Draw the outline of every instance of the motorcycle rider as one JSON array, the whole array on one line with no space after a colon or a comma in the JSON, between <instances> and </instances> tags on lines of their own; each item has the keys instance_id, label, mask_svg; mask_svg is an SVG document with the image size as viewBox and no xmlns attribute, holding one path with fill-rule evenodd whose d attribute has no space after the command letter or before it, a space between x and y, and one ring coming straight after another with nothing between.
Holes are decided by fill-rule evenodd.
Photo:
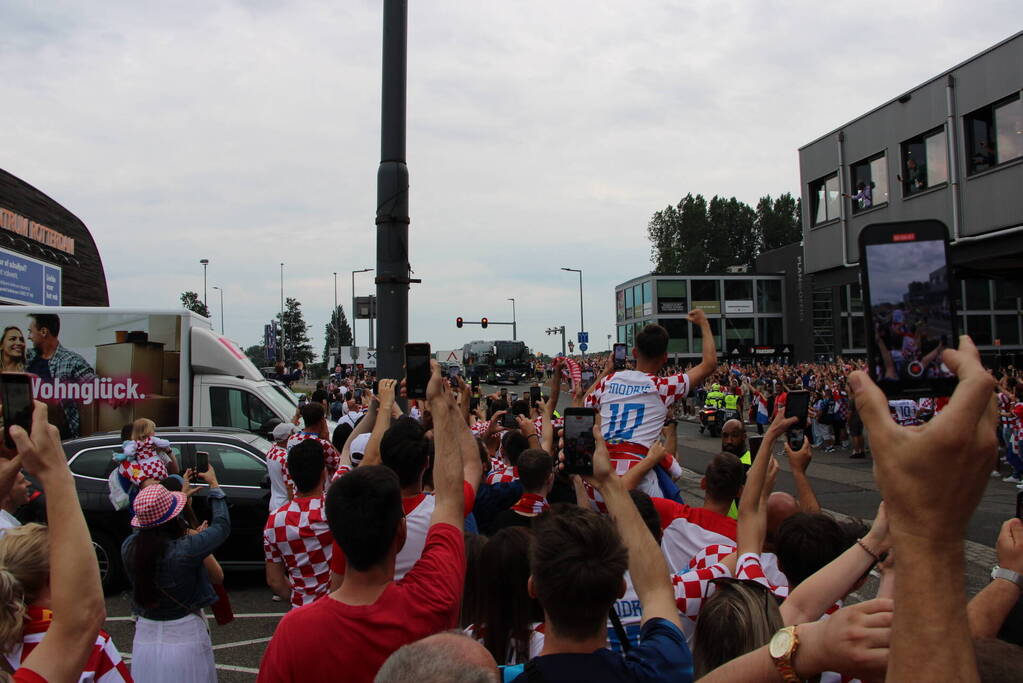
<instances>
[{"instance_id":1,"label":"motorcycle rider","mask_svg":"<svg viewBox=\"0 0 1023 683\"><path fill-rule=\"evenodd\" d=\"M725 400L725 395L721 390L721 385L715 382L711 387L711 391L707 393L704 403L705 408L706 407L722 408Z\"/></svg>"}]
</instances>

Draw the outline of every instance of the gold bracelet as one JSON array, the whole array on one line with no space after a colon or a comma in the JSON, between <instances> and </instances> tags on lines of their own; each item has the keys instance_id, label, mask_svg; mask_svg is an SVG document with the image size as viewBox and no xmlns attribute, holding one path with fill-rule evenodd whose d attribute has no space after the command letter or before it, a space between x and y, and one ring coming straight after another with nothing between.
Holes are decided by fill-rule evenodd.
<instances>
[{"instance_id":1,"label":"gold bracelet","mask_svg":"<svg viewBox=\"0 0 1023 683\"><path fill-rule=\"evenodd\" d=\"M874 558L875 562L880 562L881 560L879 555L871 550L863 541L862 539L857 539L856 543L866 552Z\"/></svg>"}]
</instances>

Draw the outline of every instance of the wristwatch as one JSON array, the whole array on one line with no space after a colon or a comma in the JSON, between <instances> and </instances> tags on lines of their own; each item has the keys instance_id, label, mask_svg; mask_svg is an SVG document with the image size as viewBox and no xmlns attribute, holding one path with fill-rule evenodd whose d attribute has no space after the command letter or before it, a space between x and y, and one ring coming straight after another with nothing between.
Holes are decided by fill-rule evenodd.
<instances>
[{"instance_id":1,"label":"wristwatch","mask_svg":"<svg viewBox=\"0 0 1023 683\"><path fill-rule=\"evenodd\" d=\"M781 629L774 634L769 643L769 653L782 679L787 683L799 683L800 679L797 675L792 663L792 659L799 645L799 639L797 633L797 626L789 626Z\"/></svg>"},{"instance_id":2,"label":"wristwatch","mask_svg":"<svg viewBox=\"0 0 1023 683\"><path fill-rule=\"evenodd\" d=\"M992 580L997 579L1003 579L1014 583L1023 592L1023 576L1019 573L1008 569L1002 568L996 565L991 572L991 576Z\"/></svg>"}]
</instances>

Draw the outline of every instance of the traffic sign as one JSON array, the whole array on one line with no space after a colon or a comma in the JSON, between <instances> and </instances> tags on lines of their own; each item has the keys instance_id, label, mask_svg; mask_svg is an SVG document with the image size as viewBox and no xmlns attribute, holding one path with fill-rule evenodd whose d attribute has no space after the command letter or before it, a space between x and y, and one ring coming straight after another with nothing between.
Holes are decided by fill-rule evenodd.
<instances>
[{"instance_id":1,"label":"traffic sign","mask_svg":"<svg viewBox=\"0 0 1023 683\"><path fill-rule=\"evenodd\" d=\"M584 344L584 343L588 344L588 332L578 332L577 338L580 344Z\"/></svg>"},{"instance_id":2,"label":"traffic sign","mask_svg":"<svg viewBox=\"0 0 1023 683\"><path fill-rule=\"evenodd\" d=\"M586 352L588 349L588 345L586 342L582 342L579 344L579 348L581 352Z\"/></svg>"}]
</instances>

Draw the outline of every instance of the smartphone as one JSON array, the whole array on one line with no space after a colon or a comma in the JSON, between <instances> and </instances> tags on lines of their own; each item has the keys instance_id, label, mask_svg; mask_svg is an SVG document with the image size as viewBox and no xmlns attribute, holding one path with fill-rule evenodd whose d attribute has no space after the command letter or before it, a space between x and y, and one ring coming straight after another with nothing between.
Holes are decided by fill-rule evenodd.
<instances>
[{"instance_id":1,"label":"smartphone","mask_svg":"<svg viewBox=\"0 0 1023 683\"><path fill-rule=\"evenodd\" d=\"M2 414L4 426L4 442L7 447L13 449L15 445L9 433L10 426L19 425L30 434L33 411L33 402L30 377L27 373L3 372L0 376L0 396L3 402Z\"/></svg>"},{"instance_id":2,"label":"smartphone","mask_svg":"<svg viewBox=\"0 0 1023 683\"><path fill-rule=\"evenodd\" d=\"M752 436L748 438L748 443L749 451L752 457L755 458L762 444L764 436Z\"/></svg>"},{"instance_id":3,"label":"smartphone","mask_svg":"<svg viewBox=\"0 0 1023 683\"><path fill-rule=\"evenodd\" d=\"M470 410L475 411L478 409L480 401L480 397L470 397Z\"/></svg>"},{"instance_id":4,"label":"smartphone","mask_svg":"<svg viewBox=\"0 0 1023 683\"><path fill-rule=\"evenodd\" d=\"M1017 492L1016 505L1016 517L1021 520L1023 520L1023 491Z\"/></svg>"},{"instance_id":5,"label":"smartphone","mask_svg":"<svg viewBox=\"0 0 1023 683\"><path fill-rule=\"evenodd\" d=\"M578 474L591 475L593 471L593 455L595 451L595 440L592 432L595 422L595 410L591 408L567 408L564 417L564 456L565 466L564 471L570 474Z\"/></svg>"},{"instance_id":6,"label":"smartphone","mask_svg":"<svg viewBox=\"0 0 1023 683\"><path fill-rule=\"evenodd\" d=\"M958 289L949 265L947 227L938 220L870 224L859 235L860 271L865 315L868 368L873 378L889 398L918 398L926 396L950 396L955 387L957 378L941 361L941 351L957 345L957 316L954 303Z\"/></svg>"},{"instance_id":7,"label":"smartphone","mask_svg":"<svg viewBox=\"0 0 1023 683\"><path fill-rule=\"evenodd\" d=\"M406 389L407 398L425 399L427 387L431 376L430 355L430 345L426 343L410 343L405 345Z\"/></svg>"},{"instance_id":8,"label":"smartphone","mask_svg":"<svg viewBox=\"0 0 1023 683\"><path fill-rule=\"evenodd\" d=\"M626 369L627 353L627 345L623 343L615 343L613 349L613 370L622 370Z\"/></svg>"},{"instance_id":9,"label":"smartphone","mask_svg":"<svg viewBox=\"0 0 1023 683\"><path fill-rule=\"evenodd\" d=\"M479 387L480 381L478 375L473 374L470 378L470 384L471 388L476 389Z\"/></svg>"},{"instance_id":10,"label":"smartphone","mask_svg":"<svg viewBox=\"0 0 1023 683\"><path fill-rule=\"evenodd\" d=\"M509 410L502 417L501 426L510 429L518 429L518 423L516 417L516 415Z\"/></svg>"},{"instance_id":11,"label":"smartphone","mask_svg":"<svg viewBox=\"0 0 1023 683\"><path fill-rule=\"evenodd\" d=\"M195 471L202 473L208 471L209 467L209 453L202 451L196 451L195 456Z\"/></svg>"},{"instance_id":12,"label":"smartphone","mask_svg":"<svg viewBox=\"0 0 1023 683\"><path fill-rule=\"evenodd\" d=\"M379 393L379 380L374 380L372 384L372 391L375 396Z\"/></svg>"},{"instance_id":13,"label":"smartphone","mask_svg":"<svg viewBox=\"0 0 1023 683\"><path fill-rule=\"evenodd\" d=\"M785 418L796 417L798 422L787 432L788 444L792 450L798 450L802 447L807 427L807 420L809 408L810 396L809 391L788 391L785 407Z\"/></svg>"},{"instance_id":14,"label":"smartphone","mask_svg":"<svg viewBox=\"0 0 1023 683\"><path fill-rule=\"evenodd\" d=\"M537 386L530 386L530 404L533 406L537 405L537 404L541 398L541 388Z\"/></svg>"},{"instance_id":15,"label":"smartphone","mask_svg":"<svg viewBox=\"0 0 1023 683\"><path fill-rule=\"evenodd\" d=\"M459 386L458 379L460 375L460 368L456 366L449 367L448 376L451 388L457 389Z\"/></svg>"}]
</instances>

